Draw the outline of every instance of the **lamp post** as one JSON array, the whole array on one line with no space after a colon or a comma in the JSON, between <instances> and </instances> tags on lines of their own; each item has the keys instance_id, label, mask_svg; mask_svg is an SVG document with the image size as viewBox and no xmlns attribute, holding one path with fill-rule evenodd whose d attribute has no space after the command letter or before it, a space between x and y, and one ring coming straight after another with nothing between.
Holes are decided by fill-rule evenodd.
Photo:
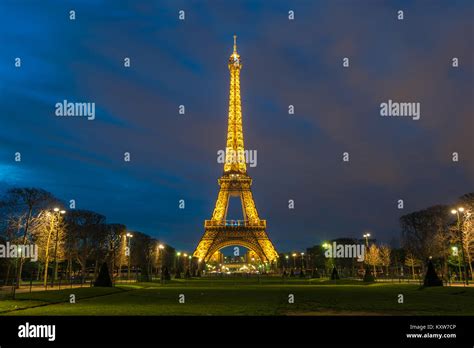
<instances>
[{"instance_id":1,"label":"lamp post","mask_svg":"<svg viewBox=\"0 0 474 348\"><path fill-rule=\"evenodd\" d=\"M158 248L160 256L160 269L161 271L160 276L162 280L164 280L163 275L163 259L164 245L159 243Z\"/></svg>"},{"instance_id":2,"label":"lamp post","mask_svg":"<svg viewBox=\"0 0 474 348\"><path fill-rule=\"evenodd\" d=\"M459 234L461 248L462 256L462 260L464 268L464 280L466 285L469 285L468 280L467 268L464 249L464 242L463 233L461 227L461 218L460 213L464 212L464 208L463 207L459 207L456 209L452 209L451 212L454 216L455 214L457 218L457 227Z\"/></svg>"},{"instance_id":3,"label":"lamp post","mask_svg":"<svg viewBox=\"0 0 474 348\"><path fill-rule=\"evenodd\" d=\"M127 232L126 237L128 237L128 281L130 281L131 261L131 239L133 236L133 234Z\"/></svg>"},{"instance_id":4,"label":"lamp post","mask_svg":"<svg viewBox=\"0 0 474 348\"><path fill-rule=\"evenodd\" d=\"M180 268L180 264L179 266L180 260L181 252L177 252L176 255L175 264L176 262L175 267L175 271L178 272Z\"/></svg>"},{"instance_id":5,"label":"lamp post","mask_svg":"<svg viewBox=\"0 0 474 348\"><path fill-rule=\"evenodd\" d=\"M302 261L301 269L303 272L304 268L304 257L305 253L303 251L301 254L301 263Z\"/></svg>"},{"instance_id":6,"label":"lamp post","mask_svg":"<svg viewBox=\"0 0 474 348\"><path fill-rule=\"evenodd\" d=\"M289 255L285 255L285 269L288 268L288 263Z\"/></svg>"},{"instance_id":7,"label":"lamp post","mask_svg":"<svg viewBox=\"0 0 474 348\"><path fill-rule=\"evenodd\" d=\"M368 238L371 236L370 233L367 233L362 236L365 238L366 243L366 247L367 249L369 245Z\"/></svg>"},{"instance_id":8,"label":"lamp post","mask_svg":"<svg viewBox=\"0 0 474 348\"><path fill-rule=\"evenodd\" d=\"M329 243L325 242L322 245L322 247L326 250L332 246ZM327 267L325 264L324 271L325 272L327 271ZM334 266L332 260L331 258L331 265ZM332 253L331 254L332 256Z\"/></svg>"},{"instance_id":9,"label":"lamp post","mask_svg":"<svg viewBox=\"0 0 474 348\"><path fill-rule=\"evenodd\" d=\"M458 265L460 280L462 280L462 278L461 263L459 251L457 246L452 246L453 256L456 256L457 254L458 260Z\"/></svg>"},{"instance_id":10,"label":"lamp post","mask_svg":"<svg viewBox=\"0 0 474 348\"><path fill-rule=\"evenodd\" d=\"M298 254L294 253L292 254L293 260L293 268L296 268L296 263L295 259L297 255Z\"/></svg>"}]
</instances>

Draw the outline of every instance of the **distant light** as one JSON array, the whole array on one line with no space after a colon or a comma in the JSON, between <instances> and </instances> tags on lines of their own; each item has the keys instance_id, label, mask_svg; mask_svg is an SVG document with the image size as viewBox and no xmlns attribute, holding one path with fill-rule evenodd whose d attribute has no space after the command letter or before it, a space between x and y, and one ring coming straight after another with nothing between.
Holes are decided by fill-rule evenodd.
<instances>
[{"instance_id":1,"label":"distant light","mask_svg":"<svg viewBox=\"0 0 474 348\"><path fill-rule=\"evenodd\" d=\"M458 209L461 213L462 211L463 213L464 209L463 207L459 207Z\"/></svg>"},{"instance_id":2,"label":"distant light","mask_svg":"<svg viewBox=\"0 0 474 348\"><path fill-rule=\"evenodd\" d=\"M454 209L452 210L451 211L452 214L456 214L458 212Z\"/></svg>"},{"instance_id":3,"label":"distant light","mask_svg":"<svg viewBox=\"0 0 474 348\"><path fill-rule=\"evenodd\" d=\"M60 209L56 207L53 209L55 212L58 212Z\"/></svg>"},{"instance_id":4,"label":"distant light","mask_svg":"<svg viewBox=\"0 0 474 348\"><path fill-rule=\"evenodd\" d=\"M61 214L65 214L67 212L65 210L61 210L60 212Z\"/></svg>"},{"instance_id":5,"label":"distant light","mask_svg":"<svg viewBox=\"0 0 474 348\"><path fill-rule=\"evenodd\" d=\"M164 249L164 245L162 244L161 244L157 247L160 249Z\"/></svg>"}]
</instances>

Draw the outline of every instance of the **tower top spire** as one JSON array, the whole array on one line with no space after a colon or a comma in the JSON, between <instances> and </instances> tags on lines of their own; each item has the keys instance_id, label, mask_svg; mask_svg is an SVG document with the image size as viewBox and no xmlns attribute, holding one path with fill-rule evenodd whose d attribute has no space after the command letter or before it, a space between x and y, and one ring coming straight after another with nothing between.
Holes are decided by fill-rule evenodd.
<instances>
[{"instance_id":1,"label":"tower top spire","mask_svg":"<svg viewBox=\"0 0 474 348\"><path fill-rule=\"evenodd\" d=\"M236 54L237 54L237 45L236 41L237 39L237 35L232 36L234 37L233 53Z\"/></svg>"}]
</instances>

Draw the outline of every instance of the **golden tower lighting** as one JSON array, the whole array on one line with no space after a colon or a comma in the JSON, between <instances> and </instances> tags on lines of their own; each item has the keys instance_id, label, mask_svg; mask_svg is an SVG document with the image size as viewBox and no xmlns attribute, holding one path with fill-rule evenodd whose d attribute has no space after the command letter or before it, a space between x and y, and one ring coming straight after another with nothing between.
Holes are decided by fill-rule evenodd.
<instances>
[{"instance_id":1,"label":"golden tower lighting","mask_svg":"<svg viewBox=\"0 0 474 348\"><path fill-rule=\"evenodd\" d=\"M225 160L223 173L218 182L220 188L214 210L210 220L205 220L204 226L205 232L192 256L207 262L221 249L228 246L239 245L251 250L257 255L261 262L276 263L278 255L266 232L266 220L260 219L253 198L251 188L252 180L248 174L245 159L245 152L242 122L242 114L240 84L240 73L243 67L242 60L237 51L236 35L234 35L233 53L229 56L228 65L230 76L229 104L228 115L228 123ZM237 196L241 199L244 220L227 220L227 213L230 196Z\"/></svg>"}]
</instances>

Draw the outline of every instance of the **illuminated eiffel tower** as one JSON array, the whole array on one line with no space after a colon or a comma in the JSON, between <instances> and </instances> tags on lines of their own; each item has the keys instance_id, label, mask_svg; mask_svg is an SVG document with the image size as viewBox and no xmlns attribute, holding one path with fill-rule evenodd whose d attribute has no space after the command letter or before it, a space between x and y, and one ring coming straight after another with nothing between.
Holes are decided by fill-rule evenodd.
<instances>
[{"instance_id":1,"label":"illuminated eiffel tower","mask_svg":"<svg viewBox=\"0 0 474 348\"><path fill-rule=\"evenodd\" d=\"M264 263L269 266L276 265L278 255L266 232L266 220L260 219L253 198L251 190L252 180L247 173L244 148L240 88L240 72L242 68L241 56L237 53L236 36L234 36L234 43L233 52L229 59L228 66L230 73L230 85L227 140L223 174L218 181L220 189L211 220L205 220L205 231L193 255L201 261L207 262L221 249L228 246L240 245L248 249ZM230 196L237 196L241 199L244 220L227 220L227 213Z\"/></svg>"}]
</instances>

